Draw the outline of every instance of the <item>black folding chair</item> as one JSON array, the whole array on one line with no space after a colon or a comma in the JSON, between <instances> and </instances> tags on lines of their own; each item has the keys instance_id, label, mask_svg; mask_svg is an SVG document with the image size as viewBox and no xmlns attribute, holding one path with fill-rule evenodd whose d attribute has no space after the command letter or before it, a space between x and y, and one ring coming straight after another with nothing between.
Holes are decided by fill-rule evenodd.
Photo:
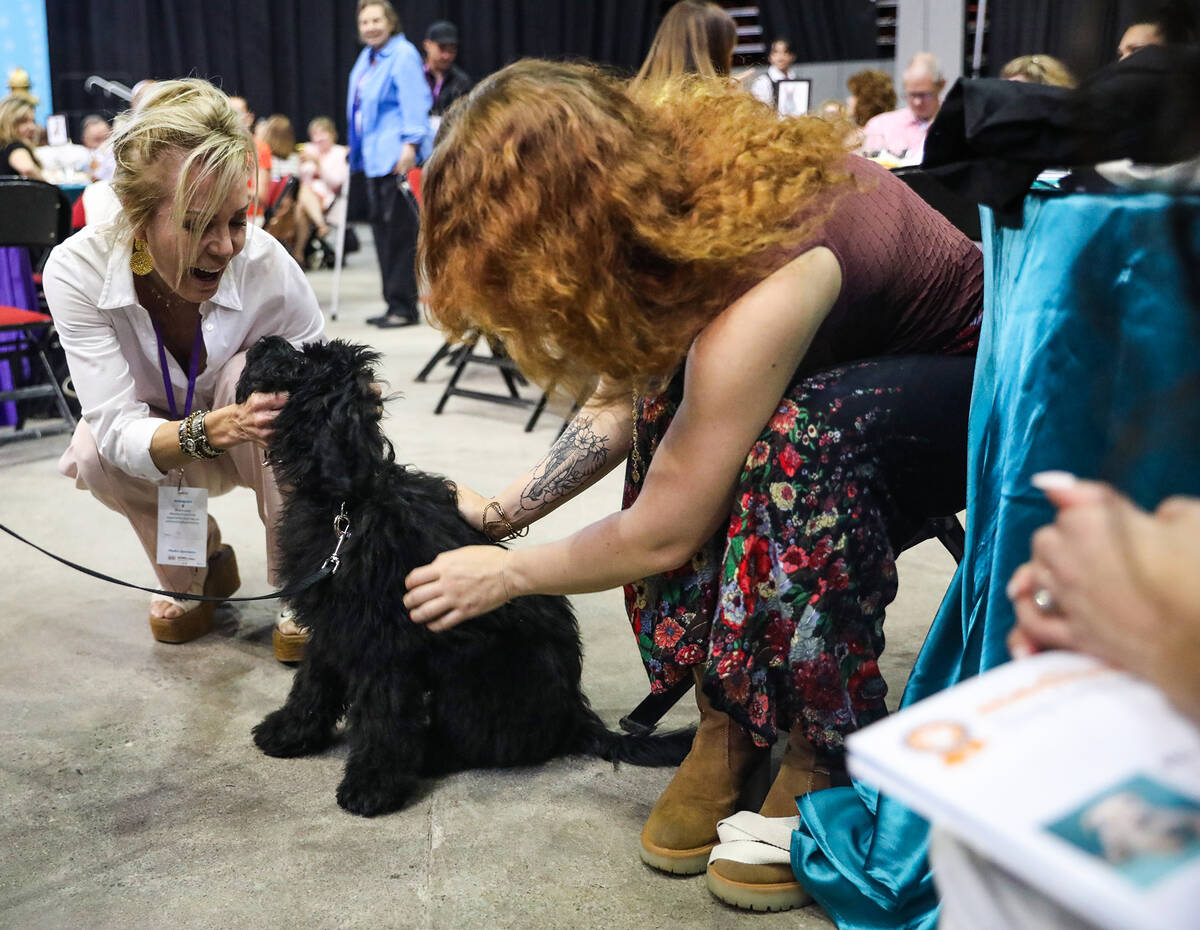
<instances>
[{"instance_id":1,"label":"black folding chair","mask_svg":"<svg viewBox=\"0 0 1200 930\"><path fill-rule=\"evenodd\" d=\"M38 311L0 305L0 333L14 334L16 338L0 343L0 361L8 364L14 383L21 381L25 364L30 368L30 383L0 391L0 402L17 402L18 419L11 432L0 433L0 443L73 431L76 421L47 353L54 337L52 318L46 313L45 298L38 287ZM2 177L0 181L0 246L25 248L30 252L31 267L39 268L51 248L66 238L71 232L70 204L65 195L54 185L29 179ZM52 398L61 421L27 430L21 402L38 398Z\"/></svg>"},{"instance_id":2,"label":"black folding chair","mask_svg":"<svg viewBox=\"0 0 1200 930\"><path fill-rule=\"evenodd\" d=\"M976 242L982 241L981 222L978 204L949 189L936 178L919 167L910 166L894 169L893 174L904 181L928 204L948 219L968 238Z\"/></svg>"},{"instance_id":3,"label":"black folding chair","mask_svg":"<svg viewBox=\"0 0 1200 930\"><path fill-rule=\"evenodd\" d=\"M419 382L424 382L435 366L442 360L454 367L450 379L435 408L435 414L441 414L448 400L454 396L462 396L478 400L512 406L534 408L524 428L525 433L533 431L550 397L544 391L538 400L521 396L518 386L528 386L528 382L508 355L501 341L493 336L483 339L489 353L478 351L481 335L477 332L469 332L461 343L444 343L429 360L414 379ZM459 382L467 366L472 364L483 365L498 369L507 389L506 394L460 387ZM565 421L560 432L567 426ZM578 407L572 409L571 417Z\"/></svg>"}]
</instances>

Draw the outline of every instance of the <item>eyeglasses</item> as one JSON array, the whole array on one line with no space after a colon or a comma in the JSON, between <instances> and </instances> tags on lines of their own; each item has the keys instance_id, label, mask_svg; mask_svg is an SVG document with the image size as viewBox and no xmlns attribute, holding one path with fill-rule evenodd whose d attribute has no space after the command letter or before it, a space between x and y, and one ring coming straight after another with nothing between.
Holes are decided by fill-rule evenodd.
<instances>
[{"instance_id":1,"label":"eyeglasses","mask_svg":"<svg viewBox=\"0 0 1200 930\"><path fill-rule=\"evenodd\" d=\"M936 95L932 92L906 92L905 97L910 100L924 100L933 98Z\"/></svg>"}]
</instances>

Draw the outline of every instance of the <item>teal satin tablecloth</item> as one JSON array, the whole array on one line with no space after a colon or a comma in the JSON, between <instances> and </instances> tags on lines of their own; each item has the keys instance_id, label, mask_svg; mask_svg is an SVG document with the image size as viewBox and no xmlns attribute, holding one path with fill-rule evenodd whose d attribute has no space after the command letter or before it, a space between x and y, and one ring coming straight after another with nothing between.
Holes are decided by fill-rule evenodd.
<instances>
[{"instance_id":1,"label":"teal satin tablecloth","mask_svg":"<svg viewBox=\"0 0 1200 930\"><path fill-rule=\"evenodd\" d=\"M910 676L903 700L904 706L1007 660L1005 640L1014 618L1004 588L1014 569L1028 558L1031 533L1054 517L1049 506L1028 480L1036 472L1055 468L1109 481L1148 509L1172 493L1200 494L1200 198L1159 195L1075 195L1028 196L1023 229L1001 229L984 211L985 313L969 421L967 550ZM792 862L796 875L843 930L933 928L937 917L935 892L926 864L927 822L861 784L801 798L801 828L793 835Z\"/></svg>"}]
</instances>

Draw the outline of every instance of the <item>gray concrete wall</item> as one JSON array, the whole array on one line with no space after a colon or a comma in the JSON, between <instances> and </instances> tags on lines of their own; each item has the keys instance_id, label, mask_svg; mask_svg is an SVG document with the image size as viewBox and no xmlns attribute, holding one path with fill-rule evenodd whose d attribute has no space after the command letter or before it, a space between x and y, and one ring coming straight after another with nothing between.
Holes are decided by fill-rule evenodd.
<instances>
[{"instance_id":1,"label":"gray concrete wall","mask_svg":"<svg viewBox=\"0 0 1200 930\"><path fill-rule=\"evenodd\" d=\"M856 72L869 68L873 68L888 71L892 68L892 61L885 59L870 59L866 60L798 64L799 76L812 82L810 100L810 108L815 109L828 99L836 99L844 102L848 94L846 83L847 79ZM757 70L753 76L747 77L744 83L746 87L750 87L755 77L766 68Z\"/></svg>"},{"instance_id":2,"label":"gray concrete wall","mask_svg":"<svg viewBox=\"0 0 1200 930\"><path fill-rule=\"evenodd\" d=\"M898 0L897 33L894 77L898 94L902 93L903 70L914 55L923 51L931 52L939 61L948 87L961 76L964 57L966 4L961 0Z\"/></svg>"}]
</instances>

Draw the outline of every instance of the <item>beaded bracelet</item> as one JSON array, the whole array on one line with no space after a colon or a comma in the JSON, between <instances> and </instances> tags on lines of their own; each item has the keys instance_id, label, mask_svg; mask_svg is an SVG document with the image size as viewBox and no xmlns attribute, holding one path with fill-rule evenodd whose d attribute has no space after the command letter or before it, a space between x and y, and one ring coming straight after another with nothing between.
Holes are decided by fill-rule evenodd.
<instances>
[{"instance_id":1,"label":"beaded bracelet","mask_svg":"<svg viewBox=\"0 0 1200 930\"><path fill-rule=\"evenodd\" d=\"M485 534L495 541L505 541L526 536L529 530L528 525L518 530L507 517L501 504L495 500L490 500L483 510L482 523ZM500 525L507 531L506 535L498 536L493 533L492 528ZM497 519L489 521L488 516L491 511L495 512Z\"/></svg>"},{"instance_id":2,"label":"beaded bracelet","mask_svg":"<svg viewBox=\"0 0 1200 930\"><path fill-rule=\"evenodd\" d=\"M205 419L209 411L205 410L195 410L180 423L178 434L180 447L183 452L194 459L202 461L215 459L226 451L214 448L208 440L205 427Z\"/></svg>"}]
</instances>

